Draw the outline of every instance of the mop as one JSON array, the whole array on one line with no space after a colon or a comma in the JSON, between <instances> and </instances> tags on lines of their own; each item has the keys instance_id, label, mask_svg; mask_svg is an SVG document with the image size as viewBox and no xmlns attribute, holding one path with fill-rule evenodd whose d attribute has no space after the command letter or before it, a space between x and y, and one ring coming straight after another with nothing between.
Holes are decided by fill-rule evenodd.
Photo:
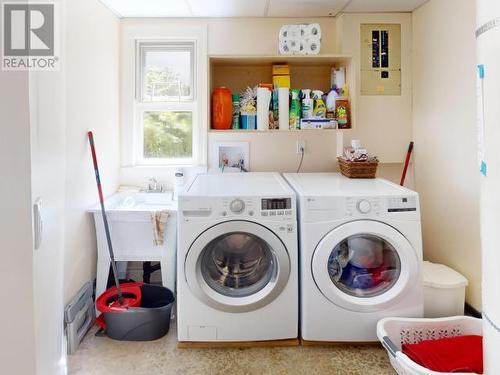
<instances>
[{"instance_id":1,"label":"mop","mask_svg":"<svg viewBox=\"0 0 500 375\"><path fill-rule=\"evenodd\" d=\"M96 299L96 309L102 313L96 320L97 324L101 327L101 331L105 330L107 336L116 340L137 341L144 341L155 340L163 336L169 331L171 310L176 298L172 291L164 287L147 284L140 282L131 282L120 284L118 277L107 215L105 208L96 154L93 134L89 130L88 137L90 144L101 210L115 286L108 289Z\"/></svg>"},{"instance_id":2,"label":"mop","mask_svg":"<svg viewBox=\"0 0 500 375\"><path fill-rule=\"evenodd\" d=\"M414 145L414 141L410 142L407 153L403 170L400 182L400 186L404 186L405 181L407 172L409 165L410 160Z\"/></svg>"},{"instance_id":3,"label":"mop","mask_svg":"<svg viewBox=\"0 0 500 375\"><path fill-rule=\"evenodd\" d=\"M98 165L93 133L89 130L88 135L91 151L96 181L104 227L106 236L111 265L114 278L115 287L108 289L104 294L108 308L115 311L126 309L131 306L139 306L141 301L140 289L138 283L130 283L124 284L126 291L125 297L119 282L119 281L114 254L107 216L105 208L104 201ZM105 326L102 314L98 320L98 324L104 328Z\"/></svg>"}]
</instances>

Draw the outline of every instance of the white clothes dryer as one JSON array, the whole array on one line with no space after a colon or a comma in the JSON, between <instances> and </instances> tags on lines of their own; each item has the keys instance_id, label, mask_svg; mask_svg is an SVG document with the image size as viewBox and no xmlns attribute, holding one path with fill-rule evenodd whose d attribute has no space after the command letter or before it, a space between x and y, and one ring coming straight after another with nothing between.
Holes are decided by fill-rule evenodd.
<instances>
[{"instance_id":1,"label":"white clothes dryer","mask_svg":"<svg viewBox=\"0 0 500 375\"><path fill-rule=\"evenodd\" d=\"M336 173L304 174L284 174L298 196L300 252L301 335L304 340L315 341L345 341L354 342L377 341L376 330L377 321L384 317L421 317L423 313L423 293L421 280L422 250L419 199L417 193L382 179L350 179Z\"/></svg>"}]
</instances>

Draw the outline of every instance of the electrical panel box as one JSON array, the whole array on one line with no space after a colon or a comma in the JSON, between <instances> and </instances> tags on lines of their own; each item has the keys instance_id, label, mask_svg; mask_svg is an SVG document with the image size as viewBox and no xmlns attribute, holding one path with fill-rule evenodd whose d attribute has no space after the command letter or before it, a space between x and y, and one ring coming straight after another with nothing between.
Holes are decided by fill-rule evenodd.
<instances>
[{"instance_id":1,"label":"electrical panel box","mask_svg":"<svg viewBox=\"0 0 500 375\"><path fill-rule=\"evenodd\" d=\"M401 95L401 24L361 24L361 95Z\"/></svg>"}]
</instances>

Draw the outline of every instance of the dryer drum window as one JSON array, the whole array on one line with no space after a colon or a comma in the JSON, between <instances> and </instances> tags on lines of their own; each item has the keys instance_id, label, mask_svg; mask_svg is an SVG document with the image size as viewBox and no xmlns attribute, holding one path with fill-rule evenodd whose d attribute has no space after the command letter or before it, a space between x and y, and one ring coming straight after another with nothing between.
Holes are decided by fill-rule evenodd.
<instances>
[{"instance_id":1,"label":"dryer drum window","mask_svg":"<svg viewBox=\"0 0 500 375\"><path fill-rule=\"evenodd\" d=\"M245 297L256 293L262 289L277 275L277 262L273 251L267 242L253 234L241 232L232 232L221 235L213 240L202 250L200 266L202 275L206 283L214 290L223 295L231 297Z\"/></svg>"},{"instance_id":2,"label":"dryer drum window","mask_svg":"<svg viewBox=\"0 0 500 375\"><path fill-rule=\"evenodd\" d=\"M400 258L396 250L391 244L381 237L371 234L358 234L347 237L336 245L329 256L327 268L331 280L336 287L346 294L357 297L374 297L383 294L392 288L399 278L401 269L401 263Z\"/></svg>"}]
</instances>

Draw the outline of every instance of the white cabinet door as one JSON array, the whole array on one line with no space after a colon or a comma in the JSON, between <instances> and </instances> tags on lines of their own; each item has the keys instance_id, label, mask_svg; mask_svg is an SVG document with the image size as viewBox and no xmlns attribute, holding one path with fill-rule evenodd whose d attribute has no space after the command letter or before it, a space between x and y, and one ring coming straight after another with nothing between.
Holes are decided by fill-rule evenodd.
<instances>
[{"instance_id":1,"label":"white cabinet door","mask_svg":"<svg viewBox=\"0 0 500 375\"><path fill-rule=\"evenodd\" d=\"M36 360L37 374L65 374L65 356L63 345L63 315L64 311L63 292L63 269L65 177L64 73L60 72L48 72L30 73L31 168L32 184L32 202L36 206L34 212L34 230L36 247L33 254L34 301Z\"/></svg>"}]
</instances>

